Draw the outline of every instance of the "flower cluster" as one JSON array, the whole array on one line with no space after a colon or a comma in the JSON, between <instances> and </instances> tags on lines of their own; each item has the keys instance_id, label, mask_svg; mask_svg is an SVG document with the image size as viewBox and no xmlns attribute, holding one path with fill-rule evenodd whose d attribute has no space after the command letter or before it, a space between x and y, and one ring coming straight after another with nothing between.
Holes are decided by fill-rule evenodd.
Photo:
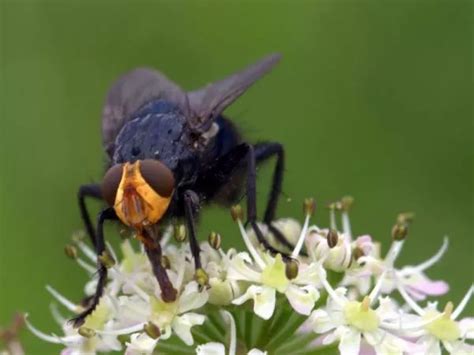
<instances>
[{"instance_id":1,"label":"flower cluster","mask_svg":"<svg viewBox=\"0 0 474 355\"><path fill-rule=\"evenodd\" d=\"M448 246L446 237L440 249L433 257L417 265L399 268L394 265L405 243L412 214L400 214L392 231L392 243L386 255L381 255L380 244L367 235L353 236L348 215L353 200L347 197L330 205L329 229L309 224L315 201L308 199L304 203L305 219L303 225L291 219L282 219L274 222L274 226L295 248L287 250L264 224L259 226L265 237L280 253L270 253L258 243L254 231L245 229L240 208L235 206L231 212L246 246L246 251L222 250L220 234L211 233L208 242L200 244L202 269L196 274L189 244L184 241L182 228L168 228L159 242L163 251L161 263L178 294L175 300L166 302L162 299L161 290L145 253L128 239L122 242L120 259L109 244L108 251L118 263L110 263L108 283L99 305L77 330L59 310L58 303L74 314L79 314L85 306L71 301L50 286L46 287L57 302L51 306L52 315L62 328L63 335L44 334L26 320L27 327L41 339L64 346L63 354L94 354L98 352L123 351L127 354L151 354L155 352L212 354L258 354L313 353L319 349L336 348L343 354L375 353L380 354L441 354L442 348L453 354L469 354L474 350L468 339L474 339L474 318L458 319L474 291L472 285L456 307L450 302L440 309L436 303L421 304L429 297L445 294L449 287L444 281L432 281L424 272L441 259ZM93 295L97 282L95 275L97 258L92 249L80 238L74 238L74 245L68 245L67 252L92 278L85 286L86 300ZM173 231L178 235L179 244L172 241Z\"/></svg>"}]
</instances>

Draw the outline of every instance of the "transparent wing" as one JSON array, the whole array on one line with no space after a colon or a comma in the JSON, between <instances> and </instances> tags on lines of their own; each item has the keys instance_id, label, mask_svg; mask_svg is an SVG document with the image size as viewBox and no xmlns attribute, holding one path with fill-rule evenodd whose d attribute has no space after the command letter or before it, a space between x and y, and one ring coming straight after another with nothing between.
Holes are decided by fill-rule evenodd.
<instances>
[{"instance_id":1,"label":"transparent wing","mask_svg":"<svg viewBox=\"0 0 474 355\"><path fill-rule=\"evenodd\" d=\"M191 111L189 119L193 128L202 132L208 129L213 120L260 78L267 73L279 62L281 55L277 54L272 54L251 65L243 70L231 75L224 79L208 85L198 90L188 93L189 107Z\"/></svg>"}]
</instances>

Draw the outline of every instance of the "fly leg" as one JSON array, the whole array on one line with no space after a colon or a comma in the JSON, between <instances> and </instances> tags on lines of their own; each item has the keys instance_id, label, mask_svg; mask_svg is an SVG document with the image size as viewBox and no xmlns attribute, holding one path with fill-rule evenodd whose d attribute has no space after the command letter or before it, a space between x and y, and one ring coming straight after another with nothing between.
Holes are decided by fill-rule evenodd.
<instances>
[{"instance_id":1,"label":"fly leg","mask_svg":"<svg viewBox=\"0 0 474 355\"><path fill-rule=\"evenodd\" d=\"M266 249L275 254L280 253L285 259L289 256L276 249L266 240L257 223L257 213L256 190L256 180L257 176L256 171L256 155L254 146L248 144L247 160L248 158L247 173L247 222L253 229L258 240ZM281 184L281 176L276 176L280 181L279 185L277 185L277 190L273 189L270 198L276 200L272 205L268 206L265 215L274 213L276 206L276 202ZM283 165L282 166L281 170L283 171ZM274 177L274 183L275 181L275 175Z\"/></svg>"},{"instance_id":2,"label":"fly leg","mask_svg":"<svg viewBox=\"0 0 474 355\"><path fill-rule=\"evenodd\" d=\"M282 187L284 168L284 151L283 147L280 143L272 142L265 142L254 145L255 157L257 164L266 160L276 155L276 164L272 179L272 187L268 199L263 221L268 227L278 241L283 245L292 251L294 247L276 227L272 225L275 215L279 197Z\"/></svg>"},{"instance_id":3,"label":"fly leg","mask_svg":"<svg viewBox=\"0 0 474 355\"><path fill-rule=\"evenodd\" d=\"M162 298L164 302L175 302L177 295L177 291L173 286L168 276L165 268L161 265L162 251L159 242L149 234L148 230L143 230L142 234L140 238L144 245L146 253L151 264L153 272L160 286Z\"/></svg>"},{"instance_id":4,"label":"fly leg","mask_svg":"<svg viewBox=\"0 0 474 355\"><path fill-rule=\"evenodd\" d=\"M107 208L100 212L98 216L97 227L97 232L95 242L96 251L98 258L98 281L95 293L86 309L76 317L71 320L75 328L78 327L85 323L85 318L93 312L99 303L104 290L107 279L107 266L107 262L111 260L107 258L104 237L104 222L107 220L116 220L117 218L116 214L113 208Z\"/></svg>"},{"instance_id":5,"label":"fly leg","mask_svg":"<svg viewBox=\"0 0 474 355\"><path fill-rule=\"evenodd\" d=\"M77 194L79 206L81 217L85 226L88 235L94 247L96 244L96 233L91 221L85 202L85 197L92 197L96 199L102 199L101 187L97 184L89 184L85 185L80 186Z\"/></svg>"}]
</instances>

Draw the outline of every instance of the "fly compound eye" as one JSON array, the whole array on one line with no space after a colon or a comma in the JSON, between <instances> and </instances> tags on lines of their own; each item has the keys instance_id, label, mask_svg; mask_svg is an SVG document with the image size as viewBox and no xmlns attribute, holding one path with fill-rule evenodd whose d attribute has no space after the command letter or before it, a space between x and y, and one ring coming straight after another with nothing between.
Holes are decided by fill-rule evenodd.
<instances>
[{"instance_id":1,"label":"fly compound eye","mask_svg":"<svg viewBox=\"0 0 474 355\"><path fill-rule=\"evenodd\" d=\"M140 171L143 178L149 185L152 189L162 197L169 197L172 193L175 187L175 180L173 174L169 168L158 160L148 159L140 161Z\"/></svg>"},{"instance_id":2,"label":"fly compound eye","mask_svg":"<svg viewBox=\"0 0 474 355\"><path fill-rule=\"evenodd\" d=\"M123 169L123 164L119 164L111 167L106 173L103 179L101 187L102 195L104 199L110 206L114 206L115 202L116 195L121 181Z\"/></svg>"}]
</instances>

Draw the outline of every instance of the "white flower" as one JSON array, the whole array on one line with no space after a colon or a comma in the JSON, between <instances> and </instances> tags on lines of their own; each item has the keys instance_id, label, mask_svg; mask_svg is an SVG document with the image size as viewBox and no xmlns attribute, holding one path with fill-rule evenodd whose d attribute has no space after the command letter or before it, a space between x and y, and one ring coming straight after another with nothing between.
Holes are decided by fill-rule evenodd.
<instances>
[{"instance_id":1,"label":"white flower","mask_svg":"<svg viewBox=\"0 0 474 355\"><path fill-rule=\"evenodd\" d=\"M423 347L424 352L435 355L441 355L441 344L451 354L473 354L474 347L465 343L465 339L474 339L474 318L467 318L457 322L456 320L465 308L474 292L474 287L472 285L456 309L453 310L453 304L448 302L443 312L437 311L437 302L429 303L425 309L421 308L410 296L406 291L401 284L398 284L399 291L409 306L421 317L421 321L416 329L410 329L407 333L408 336L418 337L417 344ZM402 332L405 328L401 327Z\"/></svg>"},{"instance_id":2,"label":"white flower","mask_svg":"<svg viewBox=\"0 0 474 355\"><path fill-rule=\"evenodd\" d=\"M290 279L287 275L287 267L279 253L274 257L266 253L262 253L253 246L240 220L237 221L245 242L252 256L244 252L238 254L231 259L227 278L231 280L246 281L252 283L243 295L233 300L233 304L240 305L253 298L254 303L254 312L262 318L269 319L273 315L276 302L276 292L284 294L295 311L304 315L309 315L319 297L319 292L317 288L321 265L317 263L307 264L301 263L296 277ZM297 257L302 246L302 241L297 244L291 256ZM304 239L308 226L308 218L306 218L305 224L301 233L300 240Z\"/></svg>"},{"instance_id":3,"label":"white flower","mask_svg":"<svg viewBox=\"0 0 474 355\"><path fill-rule=\"evenodd\" d=\"M372 309L371 304L377 300L381 284L381 279L372 291L370 295L364 297L361 302L357 301L349 300L346 296L347 289L343 288L333 290L327 281L323 282L325 288L329 295L326 307L313 311L309 319L309 325L317 334L326 334L322 340L322 344L330 344L339 339L339 349L342 354L353 355L358 355L360 351L362 336L374 349L378 354L389 353L401 354L407 346L406 342L386 331L384 327L393 316L393 308L388 300L381 303L377 309Z\"/></svg>"}]
</instances>

